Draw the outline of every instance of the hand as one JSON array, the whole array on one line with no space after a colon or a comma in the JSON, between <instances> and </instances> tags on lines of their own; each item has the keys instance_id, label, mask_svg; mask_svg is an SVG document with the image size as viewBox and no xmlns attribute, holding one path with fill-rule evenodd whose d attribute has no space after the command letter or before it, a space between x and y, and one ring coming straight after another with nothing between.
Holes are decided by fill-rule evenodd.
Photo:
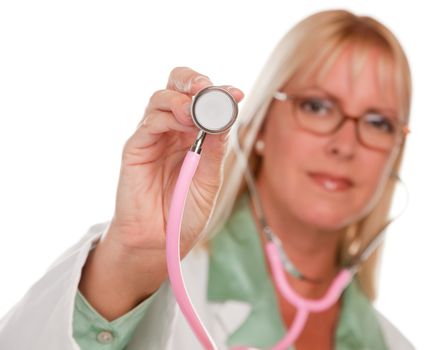
<instances>
[{"instance_id":1,"label":"hand","mask_svg":"<svg viewBox=\"0 0 443 350\"><path fill-rule=\"evenodd\" d=\"M159 90L152 95L142 120L135 132L127 141L124 146L114 214L106 239L111 239L120 246L138 255L150 254L165 250L166 236L166 226L172 193L185 155L194 141L198 131L191 118L190 107L192 96L205 87L212 85L209 78L185 67L180 67L172 70L165 90ZM181 247L182 257L190 250L197 241L208 220L222 180L222 171L221 167L227 144L227 133L219 135L207 135L204 145L199 166L193 179L188 195L182 223L181 238ZM226 87L238 103L245 96L238 88Z\"/></svg>"}]
</instances>

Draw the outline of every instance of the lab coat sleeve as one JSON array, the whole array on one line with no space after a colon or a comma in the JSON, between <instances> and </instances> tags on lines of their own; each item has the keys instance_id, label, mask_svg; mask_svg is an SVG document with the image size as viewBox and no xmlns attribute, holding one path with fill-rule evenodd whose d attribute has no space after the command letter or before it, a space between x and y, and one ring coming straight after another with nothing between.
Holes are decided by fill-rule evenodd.
<instances>
[{"instance_id":1,"label":"lab coat sleeve","mask_svg":"<svg viewBox=\"0 0 443 350\"><path fill-rule=\"evenodd\" d=\"M92 226L84 236L56 260L45 273L28 291L23 297L0 321L0 349L29 350L82 350L74 338L74 312L81 272L89 253L95 246L101 235L108 229L110 221ZM169 349L175 321L178 311L177 306L168 281L165 281L156 293L151 296L152 300L146 304L139 304L140 308L130 315L136 316L133 321L138 324L127 346L127 350L138 350ZM148 309L143 313L143 307ZM140 322L136 319L141 316Z\"/></svg>"},{"instance_id":2,"label":"lab coat sleeve","mask_svg":"<svg viewBox=\"0 0 443 350\"><path fill-rule=\"evenodd\" d=\"M131 310L113 321L109 321L102 316L87 300L79 290L76 293L73 323L73 332L76 342L80 345L81 349L94 350L102 349L105 344L107 350L115 350L124 349L129 342L137 326L146 312L149 312L149 307L158 293L158 291Z\"/></svg>"}]
</instances>

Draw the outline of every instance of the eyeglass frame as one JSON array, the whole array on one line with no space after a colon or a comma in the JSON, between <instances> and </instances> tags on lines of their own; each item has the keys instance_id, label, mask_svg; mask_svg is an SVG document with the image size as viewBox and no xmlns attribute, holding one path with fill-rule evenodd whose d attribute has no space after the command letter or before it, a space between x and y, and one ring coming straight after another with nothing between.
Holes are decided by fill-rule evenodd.
<instances>
[{"instance_id":1,"label":"eyeglass frame","mask_svg":"<svg viewBox=\"0 0 443 350\"><path fill-rule=\"evenodd\" d=\"M360 120L364 115L358 116L354 116L344 113L340 107L340 104L335 101L333 98L332 101L339 111L342 118L335 128L329 132L324 133L322 132L316 132L305 127L299 126L306 131L318 135L331 135L338 131L347 120L349 119L357 124L356 129L356 133L358 141L364 146L368 148L376 150L385 152L389 151L398 145L402 145L405 141L406 137L411 131L407 124L403 121L395 120L398 122L401 129L400 139L398 143L396 142L392 148L384 149L386 148L379 148L375 146L369 145L362 140L359 130L358 124ZM292 101L300 99L304 95L299 95L289 94L285 92L279 90L274 93L272 97L279 101ZM329 97L328 100L332 100Z\"/></svg>"}]
</instances>

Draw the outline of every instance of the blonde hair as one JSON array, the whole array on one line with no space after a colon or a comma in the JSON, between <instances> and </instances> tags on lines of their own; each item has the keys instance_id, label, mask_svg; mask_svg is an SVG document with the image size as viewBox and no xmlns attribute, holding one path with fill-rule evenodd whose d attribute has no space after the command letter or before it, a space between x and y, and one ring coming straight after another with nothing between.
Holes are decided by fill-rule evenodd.
<instances>
[{"instance_id":1,"label":"blonde hair","mask_svg":"<svg viewBox=\"0 0 443 350\"><path fill-rule=\"evenodd\" d=\"M268 59L243 106L238 120L238 141L254 172L257 173L259 161L252 149L265 118L274 93L279 89L296 73L301 80L315 73L318 78L328 70L345 46L353 44L354 49L353 70L356 75L367 49L375 46L381 49L385 54L379 65L381 81L385 79L387 73L393 73L401 116L406 123L409 118L411 91L411 78L407 58L400 44L391 31L374 19L366 16L358 16L344 10L328 10L311 15L297 24L281 39ZM228 148L223 167L223 182L217 197L213 211L205 228L204 235L206 243L216 234L229 217L236 201L247 188L245 182L242 162L237 157L233 143ZM369 214L348 228L347 238L342 242L340 259L344 262L349 258L349 247L357 241L361 243L360 247L364 246L378 231L386 223L397 178L391 177L388 181L381 197ZM363 291L373 301L376 295L376 276L379 259L380 246L363 264L357 276ZM403 144L392 171L398 174L403 154Z\"/></svg>"}]
</instances>

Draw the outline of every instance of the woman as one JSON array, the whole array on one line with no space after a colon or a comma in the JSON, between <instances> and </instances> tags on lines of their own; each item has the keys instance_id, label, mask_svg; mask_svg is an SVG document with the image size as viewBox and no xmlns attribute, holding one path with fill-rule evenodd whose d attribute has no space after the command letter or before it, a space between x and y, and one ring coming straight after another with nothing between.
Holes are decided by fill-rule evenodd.
<instances>
[{"instance_id":1,"label":"woman","mask_svg":"<svg viewBox=\"0 0 443 350\"><path fill-rule=\"evenodd\" d=\"M281 241L288 257L305 278L289 277L292 288L305 297L318 298L324 294L340 267L358 254L385 224L402 156L408 121L411 94L409 66L401 46L391 32L374 19L356 16L346 11L324 11L308 17L293 28L276 47L243 109L238 127L239 143L254 174L256 187L269 225ZM165 229L170 199L184 155L195 138L196 130L190 117L190 100L199 90L212 84L209 78L188 68L176 68L171 73L166 89L154 93L137 129L124 146L114 215L111 222L93 226L82 240L61 257L23 299L0 323L0 347L19 349L79 349L94 349L107 344L107 349L196 349L200 347L181 316L174 322L177 311L167 278L165 258ZM183 222L181 248L185 278L196 308L219 346L247 345L266 349L279 340L297 312L280 294L273 284L263 249L262 229L244 182L244 166L228 136L207 137L200 164L189 193ZM412 347L395 328L372 308L371 302L375 297L375 276L378 260L377 250L363 265L338 302L324 312L311 314L303 331L293 346L298 349L407 349ZM233 87L226 87L239 102L244 93ZM200 249L191 250L204 237Z\"/></svg>"}]
</instances>

